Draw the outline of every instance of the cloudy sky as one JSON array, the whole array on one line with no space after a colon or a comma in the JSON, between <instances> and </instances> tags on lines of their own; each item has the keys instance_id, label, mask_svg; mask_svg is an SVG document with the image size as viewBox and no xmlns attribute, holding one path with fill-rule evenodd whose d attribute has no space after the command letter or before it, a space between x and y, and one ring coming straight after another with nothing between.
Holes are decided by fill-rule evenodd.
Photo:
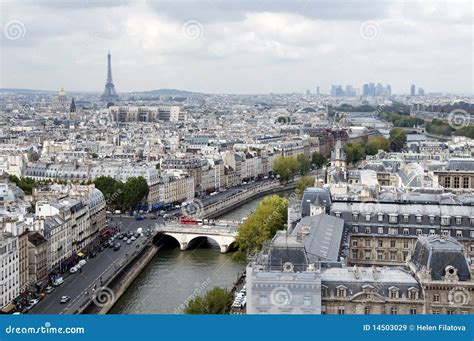
<instances>
[{"instance_id":1,"label":"cloudy sky","mask_svg":"<svg viewBox=\"0 0 474 341\"><path fill-rule=\"evenodd\" d=\"M0 87L21 88L102 91L106 76L106 53L111 50L114 82L118 92L170 88L213 93L253 93L314 91L319 84L322 92L327 92L331 84L351 84L360 89L365 82L390 83L396 93L407 93L412 82L430 92L473 93L473 53L472 4L470 0L431 1L287 0L150 0L127 1L71 0L43 1L1 0L1 62Z\"/></svg>"}]
</instances>

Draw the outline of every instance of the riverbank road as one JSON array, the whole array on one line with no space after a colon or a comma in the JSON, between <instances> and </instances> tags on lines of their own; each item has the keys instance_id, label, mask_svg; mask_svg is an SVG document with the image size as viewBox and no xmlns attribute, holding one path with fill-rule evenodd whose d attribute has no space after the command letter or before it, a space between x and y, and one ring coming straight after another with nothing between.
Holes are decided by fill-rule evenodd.
<instances>
[{"instance_id":1,"label":"riverbank road","mask_svg":"<svg viewBox=\"0 0 474 341\"><path fill-rule=\"evenodd\" d=\"M92 297L94 287L97 289L101 287L101 279L104 283L113 274L130 258L137 247L147 242L147 237L141 235L137 240L129 244L121 242L121 248L116 251L111 248L106 248L104 251L97 253L96 257L88 259L86 264L82 267L82 271L74 274L65 275L63 284L54 288L53 292L47 295L33 308L28 313L33 314L73 314L85 300L87 296ZM116 216L111 218L109 226L118 226L122 232L131 231L136 232L138 227L145 230L163 222L161 219L147 219L140 221L135 221L134 217L122 217ZM60 303L61 296L69 296L70 300L66 303Z\"/></svg>"}]
</instances>

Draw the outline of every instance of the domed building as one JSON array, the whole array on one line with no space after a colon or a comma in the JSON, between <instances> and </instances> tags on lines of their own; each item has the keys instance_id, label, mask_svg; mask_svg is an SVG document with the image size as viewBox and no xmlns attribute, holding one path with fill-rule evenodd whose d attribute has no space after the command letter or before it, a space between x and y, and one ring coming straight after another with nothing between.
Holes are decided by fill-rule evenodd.
<instances>
[{"instance_id":1,"label":"domed building","mask_svg":"<svg viewBox=\"0 0 474 341\"><path fill-rule=\"evenodd\" d=\"M427 236L419 236L411 256L407 261L410 270L416 279L421 285L425 299L424 304L424 313L429 314L470 314L473 312L474 300L474 282L472 278L469 262L465 255L463 245L452 237L440 235L429 235Z\"/></svg>"}]
</instances>

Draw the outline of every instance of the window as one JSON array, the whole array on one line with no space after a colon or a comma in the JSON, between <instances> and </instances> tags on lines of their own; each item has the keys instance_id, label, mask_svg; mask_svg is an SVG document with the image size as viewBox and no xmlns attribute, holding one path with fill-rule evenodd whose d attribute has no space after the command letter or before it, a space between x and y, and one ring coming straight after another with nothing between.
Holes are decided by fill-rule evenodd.
<instances>
[{"instance_id":1,"label":"window","mask_svg":"<svg viewBox=\"0 0 474 341\"><path fill-rule=\"evenodd\" d=\"M450 177L445 177L444 180L444 186L445 188L449 188L451 185L451 181Z\"/></svg>"},{"instance_id":2,"label":"window","mask_svg":"<svg viewBox=\"0 0 474 341\"><path fill-rule=\"evenodd\" d=\"M365 227L365 232L366 234L370 234L371 232L371 228L369 227Z\"/></svg>"},{"instance_id":3,"label":"window","mask_svg":"<svg viewBox=\"0 0 474 341\"><path fill-rule=\"evenodd\" d=\"M396 252L391 251L390 254L390 261L396 261Z\"/></svg>"},{"instance_id":4,"label":"window","mask_svg":"<svg viewBox=\"0 0 474 341\"><path fill-rule=\"evenodd\" d=\"M393 288L390 292L390 298L395 299L399 297L399 293L398 290L394 289Z\"/></svg>"},{"instance_id":5,"label":"window","mask_svg":"<svg viewBox=\"0 0 474 341\"><path fill-rule=\"evenodd\" d=\"M390 314L394 315L398 314L398 308L396 307L391 307L390 312Z\"/></svg>"},{"instance_id":6,"label":"window","mask_svg":"<svg viewBox=\"0 0 474 341\"><path fill-rule=\"evenodd\" d=\"M304 299L304 303L303 301L304 306L311 306L311 304L312 300L310 296L305 296Z\"/></svg>"},{"instance_id":7,"label":"window","mask_svg":"<svg viewBox=\"0 0 474 341\"><path fill-rule=\"evenodd\" d=\"M446 315L454 315L455 314L455 310L451 309L447 309L446 313L448 314Z\"/></svg>"},{"instance_id":8,"label":"window","mask_svg":"<svg viewBox=\"0 0 474 341\"><path fill-rule=\"evenodd\" d=\"M448 230L442 230L441 233L442 236L449 236L450 235L450 231Z\"/></svg>"},{"instance_id":9,"label":"window","mask_svg":"<svg viewBox=\"0 0 474 341\"><path fill-rule=\"evenodd\" d=\"M345 313L345 308L343 307L339 307L338 310L338 315L344 315Z\"/></svg>"},{"instance_id":10,"label":"window","mask_svg":"<svg viewBox=\"0 0 474 341\"><path fill-rule=\"evenodd\" d=\"M365 217L366 221L369 222L370 222L371 218L371 215L370 214L366 214Z\"/></svg>"},{"instance_id":11,"label":"window","mask_svg":"<svg viewBox=\"0 0 474 341\"><path fill-rule=\"evenodd\" d=\"M379 213L378 216L378 222L383 222L384 215L382 214L384 213Z\"/></svg>"},{"instance_id":12,"label":"window","mask_svg":"<svg viewBox=\"0 0 474 341\"><path fill-rule=\"evenodd\" d=\"M357 213L353 213L353 221L358 221L359 214Z\"/></svg>"},{"instance_id":13,"label":"window","mask_svg":"<svg viewBox=\"0 0 474 341\"><path fill-rule=\"evenodd\" d=\"M409 241L405 240L403 242L403 248L408 249L409 247Z\"/></svg>"},{"instance_id":14,"label":"window","mask_svg":"<svg viewBox=\"0 0 474 341\"><path fill-rule=\"evenodd\" d=\"M433 301L436 302L440 302L440 295L438 294L434 294L433 297Z\"/></svg>"},{"instance_id":15,"label":"window","mask_svg":"<svg viewBox=\"0 0 474 341\"><path fill-rule=\"evenodd\" d=\"M389 217L389 223L397 223L398 221L398 216L395 214L390 214Z\"/></svg>"},{"instance_id":16,"label":"window","mask_svg":"<svg viewBox=\"0 0 474 341\"><path fill-rule=\"evenodd\" d=\"M383 240L378 240L378 247L383 247Z\"/></svg>"},{"instance_id":17,"label":"window","mask_svg":"<svg viewBox=\"0 0 474 341\"><path fill-rule=\"evenodd\" d=\"M462 223L462 217L456 217L455 219L456 225L461 225Z\"/></svg>"},{"instance_id":18,"label":"window","mask_svg":"<svg viewBox=\"0 0 474 341\"><path fill-rule=\"evenodd\" d=\"M377 260L383 261L382 260L384 259L383 254L383 252L382 251L378 251L377 254Z\"/></svg>"},{"instance_id":19,"label":"window","mask_svg":"<svg viewBox=\"0 0 474 341\"><path fill-rule=\"evenodd\" d=\"M322 297L326 297L328 296L327 293L328 295L327 287L323 286L321 286L321 293Z\"/></svg>"},{"instance_id":20,"label":"window","mask_svg":"<svg viewBox=\"0 0 474 341\"><path fill-rule=\"evenodd\" d=\"M435 222L435 216L431 215L430 214L429 219L430 224L434 224Z\"/></svg>"},{"instance_id":21,"label":"window","mask_svg":"<svg viewBox=\"0 0 474 341\"><path fill-rule=\"evenodd\" d=\"M370 247L371 245L371 240L370 239L366 239L365 242L365 247Z\"/></svg>"},{"instance_id":22,"label":"window","mask_svg":"<svg viewBox=\"0 0 474 341\"><path fill-rule=\"evenodd\" d=\"M414 300L418 299L418 294L419 294L417 290L415 290L411 289L413 290L409 290L409 295L408 295L410 299Z\"/></svg>"},{"instance_id":23,"label":"window","mask_svg":"<svg viewBox=\"0 0 474 341\"><path fill-rule=\"evenodd\" d=\"M403 251L403 259L405 262L408 258L408 252L407 251Z\"/></svg>"},{"instance_id":24,"label":"window","mask_svg":"<svg viewBox=\"0 0 474 341\"><path fill-rule=\"evenodd\" d=\"M352 240L352 245L353 247L357 247L358 245L358 240Z\"/></svg>"},{"instance_id":25,"label":"window","mask_svg":"<svg viewBox=\"0 0 474 341\"><path fill-rule=\"evenodd\" d=\"M359 250L356 250L352 251L352 258L354 259L358 259L359 252L357 251Z\"/></svg>"},{"instance_id":26,"label":"window","mask_svg":"<svg viewBox=\"0 0 474 341\"><path fill-rule=\"evenodd\" d=\"M461 238L463 237L463 231L461 230L456 230L456 237Z\"/></svg>"},{"instance_id":27,"label":"window","mask_svg":"<svg viewBox=\"0 0 474 341\"><path fill-rule=\"evenodd\" d=\"M429 231L429 235L435 235L435 230L434 229L430 229Z\"/></svg>"},{"instance_id":28,"label":"window","mask_svg":"<svg viewBox=\"0 0 474 341\"><path fill-rule=\"evenodd\" d=\"M464 177L463 180L463 188L469 188L469 179L468 177Z\"/></svg>"},{"instance_id":29,"label":"window","mask_svg":"<svg viewBox=\"0 0 474 341\"><path fill-rule=\"evenodd\" d=\"M441 225L448 226L450 225L450 217L448 216L442 216L441 219ZM430 217L430 223L431 221L431 215Z\"/></svg>"},{"instance_id":30,"label":"window","mask_svg":"<svg viewBox=\"0 0 474 341\"><path fill-rule=\"evenodd\" d=\"M365 251L365 260L370 260L371 258L371 252L369 251Z\"/></svg>"},{"instance_id":31,"label":"window","mask_svg":"<svg viewBox=\"0 0 474 341\"><path fill-rule=\"evenodd\" d=\"M409 228L404 228L403 231L404 236L405 235L409 235Z\"/></svg>"},{"instance_id":32,"label":"window","mask_svg":"<svg viewBox=\"0 0 474 341\"><path fill-rule=\"evenodd\" d=\"M259 304L262 305L267 305L268 303L267 296L263 295L262 294L259 298Z\"/></svg>"},{"instance_id":33,"label":"window","mask_svg":"<svg viewBox=\"0 0 474 341\"><path fill-rule=\"evenodd\" d=\"M417 229L416 231L416 235L421 235L422 233L422 229Z\"/></svg>"},{"instance_id":34,"label":"window","mask_svg":"<svg viewBox=\"0 0 474 341\"><path fill-rule=\"evenodd\" d=\"M358 225L353 225L352 229L354 233L358 233Z\"/></svg>"},{"instance_id":35,"label":"window","mask_svg":"<svg viewBox=\"0 0 474 341\"><path fill-rule=\"evenodd\" d=\"M392 227L388 229L388 233L391 235L395 235L398 234L398 230L399 229L395 228Z\"/></svg>"},{"instance_id":36,"label":"window","mask_svg":"<svg viewBox=\"0 0 474 341\"><path fill-rule=\"evenodd\" d=\"M337 218L340 218L341 216L341 212L336 212L334 213Z\"/></svg>"},{"instance_id":37,"label":"window","mask_svg":"<svg viewBox=\"0 0 474 341\"><path fill-rule=\"evenodd\" d=\"M421 215L417 215L416 218L416 223L421 224L422 222L422 216Z\"/></svg>"},{"instance_id":38,"label":"window","mask_svg":"<svg viewBox=\"0 0 474 341\"><path fill-rule=\"evenodd\" d=\"M470 237L473 238L474 238L474 230L470 230Z\"/></svg>"},{"instance_id":39,"label":"window","mask_svg":"<svg viewBox=\"0 0 474 341\"><path fill-rule=\"evenodd\" d=\"M459 188L460 186L460 179L457 175L455 178L454 176L454 188Z\"/></svg>"},{"instance_id":40,"label":"window","mask_svg":"<svg viewBox=\"0 0 474 341\"><path fill-rule=\"evenodd\" d=\"M415 308L410 308L410 314L413 315L417 314L417 309Z\"/></svg>"},{"instance_id":41,"label":"window","mask_svg":"<svg viewBox=\"0 0 474 341\"><path fill-rule=\"evenodd\" d=\"M368 315L371 314L371 308L369 307L365 307L364 310L364 314Z\"/></svg>"},{"instance_id":42,"label":"window","mask_svg":"<svg viewBox=\"0 0 474 341\"><path fill-rule=\"evenodd\" d=\"M432 314L435 315L436 315L440 314L440 310L438 309L434 309L433 311L432 309Z\"/></svg>"},{"instance_id":43,"label":"window","mask_svg":"<svg viewBox=\"0 0 474 341\"><path fill-rule=\"evenodd\" d=\"M473 226L474 226L474 217L470 217L470 225Z\"/></svg>"},{"instance_id":44,"label":"window","mask_svg":"<svg viewBox=\"0 0 474 341\"><path fill-rule=\"evenodd\" d=\"M395 248L396 246L396 241L394 240L390 240L390 246L391 248Z\"/></svg>"},{"instance_id":45,"label":"window","mask_svg":"<svg viewBox=\"0 0 474 341\"><path fill-rule=\"evenodd\" d=\"M339 297L346 297L346 287L345 287L341 286L343 287L338 287L336 290L336 296Z\"/></svg>"},{"instance_id":46,"label":"window","mask_svg":"<svg viewBox=\"0 0 474 341\"><path fill-rule=\"evenodd\" d=\"M409 221L409 215L405 215L407 214L403 215L403 221L404 223L408 223Z\"/></svg>"},{"instance_id":47,"label":"window","mask_svg":"<svg viewBox=\"0 0 474 341\"><path fill-rule=\"evenodd\" d=\"M384 232L384 231L383 227L378 227L378 234L383 234Z\"/></svg>"}]
</instances>

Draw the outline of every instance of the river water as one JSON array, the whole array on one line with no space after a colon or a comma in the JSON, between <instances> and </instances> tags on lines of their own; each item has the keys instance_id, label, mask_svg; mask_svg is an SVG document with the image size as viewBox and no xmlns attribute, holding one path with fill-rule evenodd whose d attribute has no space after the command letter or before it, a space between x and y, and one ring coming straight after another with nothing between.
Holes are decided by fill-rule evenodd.
<instances>
[{"instance_id":1,"label":"river water","mask_svg":"<svg viewBox=\"0 0 474 341\"><path fill-rule=\"evenodd\" d=\"M206 245L192 250L180 251L179 247L172 249L161 249L149 263L111 310L110 314L149 314L172 313L182 313L187 301L198 295L204 294L209 290L216 286L230 289L244 269L246 264L233 261L231 253L221 254L217 245L208 240ZM258 198L218 218L224 220L240 220L252 212L263 198ZM287 194L283 191L282 195Z\"/></svg>"}]
</instances>

